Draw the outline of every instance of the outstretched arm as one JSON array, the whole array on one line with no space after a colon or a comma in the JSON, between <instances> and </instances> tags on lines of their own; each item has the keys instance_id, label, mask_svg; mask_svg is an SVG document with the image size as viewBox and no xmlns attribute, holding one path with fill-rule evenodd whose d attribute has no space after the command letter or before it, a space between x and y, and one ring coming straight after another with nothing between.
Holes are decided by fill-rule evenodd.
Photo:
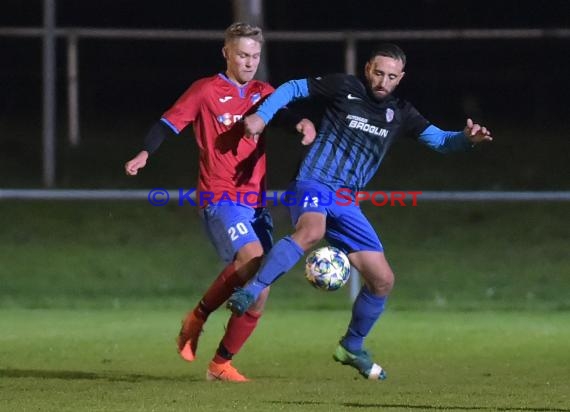
<instances>
[{"instance_id":1,"label":"outstretched arm","mask_svg":"<svg viewBox=\"0 0 570 412\"><path fill-rule=\"evenodd\" d=\"M142 150L133 158L124 164L125 173L130 176L137 175L139 169L144 168L147 162L149 156L157 150L165 139L170 135L175 133L165 120L162 119L153 125L150 129L145 138Z\"/></svg>"},{"instance_id":2,"label":"outstretched arm","mask_svg":"<svg viewBox=\"0 0 570 412\"><path fill-rule=\"evenodd\" d=\"M256 137L263 132L265 127L277 112L280 109L292 101L307 97L309 96L308 84L306 79L288 81L280 86L263 102L257 111L253 114L244 118L245 134L249 137Z\"/></svg>"},{"instance_id":3,"label":"outstretched arm","mask_svg":"<svg viewBox=\"0 0 570 412\"><path fill-rule=\"evenodd\" d=\"M489 130L485 127L475 123L471 119L467 119L466 125L463 131L444 131L433 125L428 126L419 136L419 141L434 150L442 153L446 153L469 150L473 145L485 141L492 141L493 139Z\"/></svg>"}]
</instances>

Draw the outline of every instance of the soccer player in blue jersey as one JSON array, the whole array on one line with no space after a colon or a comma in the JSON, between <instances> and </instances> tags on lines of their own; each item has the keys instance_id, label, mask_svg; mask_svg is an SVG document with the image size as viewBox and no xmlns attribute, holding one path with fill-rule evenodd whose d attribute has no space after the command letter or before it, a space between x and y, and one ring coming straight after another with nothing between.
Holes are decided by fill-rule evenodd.
<instances>
[{"instance_id":1,"label":"soccer player in blue jersey","mask_svg":"<svg viewBox=\"0 0 570 412\"><path fill-rule=\"evenodd\" d=\"M324 237L332 245L347 253L351 263L362 275L364 283L353 306L350 323L333 356L336 361L354 367L364 377L370 379L385 379L386 374L382 367L374 362L363 346L365 339L384 310L386 300L394 284L394 274L384 254L383 244L356 202L346 205L346 193L361 191L376 172L391 145L402 136L408 135L435 150L444 153L469 150L473 145L493 139L488 129L468 119L463 131L444 131L429 122L411 104L392 95L405 73L406 55L397 45L384 44L373 53L365 66L366 82L362 82L355 76L340 74L290 81L283 84L261 105L257 112L244 120L247 134L254 137L260 134L278 109L297 99L318 97L324 99L326 105L319 133L302 162L298 172L288 191L295 194L295 200L289 208L295 231L278 242L269 253L257 274L242 288L235 291L228 301L227 307L238 315L244 313L261 292L294 266L303 255ZM344 188L340 200L335 193Z\"/></svg>"}]
</instances>

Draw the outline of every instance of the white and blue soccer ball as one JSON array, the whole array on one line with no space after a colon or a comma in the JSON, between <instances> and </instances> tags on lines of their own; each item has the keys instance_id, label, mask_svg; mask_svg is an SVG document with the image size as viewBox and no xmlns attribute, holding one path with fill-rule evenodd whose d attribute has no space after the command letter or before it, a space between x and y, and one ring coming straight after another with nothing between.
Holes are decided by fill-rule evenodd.
<instances>
[{"instance_id":1,"label":"white and blue soccer ball","mask_svg":"<svg viewBox=\"0 0 570 412\"><path fill-rule=\"evenodd\" d=\"M337 290L346 284L350 276L350 263L346 254L337 248L330 246L326 246L314 250L306 257L305 273L305 277L315 288L327 291L333 291Z\"/></svg>"}]
</instances>

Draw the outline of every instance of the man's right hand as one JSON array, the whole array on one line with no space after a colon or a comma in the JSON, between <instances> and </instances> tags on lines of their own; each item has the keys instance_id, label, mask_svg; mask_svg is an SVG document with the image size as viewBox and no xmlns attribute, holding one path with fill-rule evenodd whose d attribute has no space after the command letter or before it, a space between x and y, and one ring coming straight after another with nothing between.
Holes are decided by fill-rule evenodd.
<instances>
[{"instance_id":1,"label":"man's right hand","mask_svg":"<svg viewBox=\"0 0 570 412\"><path fill-rule=\"evenodd\" d=\"M259 136L263 131L265 127L265 123L262 118L258 115L254 113L254 114L248 116L243 119L244 126L245 132L245 136L253 138L257 142Z\"/></svg>"},{"instance_id":2,"label":"man's right hand","mask_svg":"<svg viewBox=\"0 0 570 412\"><path fill-rule=\"evenodd\" d=\"M124 167L127 175L132 176L137 175L139 169L145 167L149 155L146 150L142 150L144 151L139 152L135 157L127 162Z\"/></svg>"}]
</instances>

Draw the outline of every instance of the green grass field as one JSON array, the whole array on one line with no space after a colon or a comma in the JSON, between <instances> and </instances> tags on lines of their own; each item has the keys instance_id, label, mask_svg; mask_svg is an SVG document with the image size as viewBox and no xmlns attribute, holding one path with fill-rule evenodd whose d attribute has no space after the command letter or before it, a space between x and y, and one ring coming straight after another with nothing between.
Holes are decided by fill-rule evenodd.
<instances>
[{"instance_id":1,"label":"green grass field","mask_svg":"<svg viewBox=\"0 0 570 412\"><path fill-rule=\"evenodd\" d=\"M204 381L206 366L223 331L226 313L222 312L211 317L200 343L198 359L190 365L177 358L173 340L181 313L170 310L39 310L3 309L0 313L0 383L1 389L0 410L11 411L47 410L52 411L265 411L270 410L301 411L360 410L419 411L447 410L470 411L570 411L569 380L570 316L567 312L554 313L471 312L467 313L388 311L370 338L370 348L389 373L389 378L382 382L362 380L351 368L334 363L331 356L348 316L346 311L281 310L269 312L235 364L254 381L242 385Z\"/></svg>"},{"instance_id":2,"label":"green grass field","mask_svg":"<svg viewBox=\"0 0 570 412\"><path fill-rule=\"evenodd\" d=\"M368 382L351 369L332 362L332 353L348 321L350 307L347 289L328 294L312 289L302 278L302 264L277 282L260 326L234 364L254 381L243 385L205 382L205 369L223 333L228 313L222 310L211 317L201 341L198 360L192 365L177 359L174 342L182 315L194 304L221 266L204 236L195 209L172 206L155 209L144 202L29 202L1 201L0 208L0 411L222 411L226 410L273 411L387 410L392 411L570 411L569 385L570 379L570 261L568 255L569 203L421 203L416 208L365 208L382 238L398 279L386 312L368 340L368 347L389 374L388 381ZM290 231L285 209L275 208L277 238Z\"/></svg>"},{"instance_id":3,"label":"green grass field","mask_svg":"<svg viewBox=\"0 0 570 412\"><path fill-rule=\"evenodd\" d=\"M222 267L204 234L195 208L173 206L154 208L144 201L118 202L0 202L0 280L0 307L118 307L131 306L180 308L200 295ZM570 260L568 254L570 226L570 203L488 203L459 203L453 204L429 203L420 201L418 207L396 207L380 208L365 204L365 210L379 232L397 279L390 306L400 309L570 309ZM331 296L307 288L300 265L282 278L273 292L275 305L288 308L294 303L308 309L346 307L347 295L341 291ZM273 210L277 239L291 230L286 210L281 206Z\"/></svg>"}]
</instances>

